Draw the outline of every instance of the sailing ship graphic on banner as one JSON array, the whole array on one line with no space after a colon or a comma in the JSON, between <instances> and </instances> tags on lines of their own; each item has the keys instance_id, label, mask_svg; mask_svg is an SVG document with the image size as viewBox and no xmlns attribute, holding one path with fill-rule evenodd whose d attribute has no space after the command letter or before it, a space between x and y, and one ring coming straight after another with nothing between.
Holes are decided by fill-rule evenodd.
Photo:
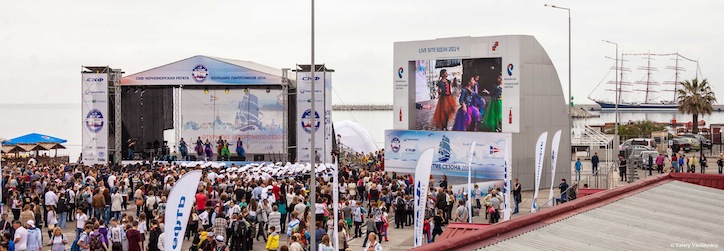
<instances>
[{"instance_id":1,"label":"sailing ship graphic on banner","mask_svg":"<svg viewBox=\"0 0 724 251\"><path fill-rule=\"evenodd\" d=\"M183 120L182 135L188 144L194 144L199 136L205 142L207 138L215 146L219 137L226 140L231 147L235 146L237 141L241 138L248 153L267 153L284 152L283 145L284 131L282 126L283 120L283 98L280 90L247 90L212 90L184 89L182 99L182 116Z\"/></svg>"},{"instance_id":2,"label":"sailing ship graphic on banner","mask_svg":"<svg viewBox=\"0 0 724 251\"><path fill-rule=\"evenodd\" d=\"M475 154L472 159L472 169L479 178L490 179L504 179L506 156L506 141L512 140L510 133L457 132L398 130L386 130L385 165L386 171L413 172L417 161L422 151L428 148L435 148L432 166L432 173L437 175L444 174L451 176L467 176L468 164L468 151L472 142L476 140Z\"/></svg>"}]
</instances>

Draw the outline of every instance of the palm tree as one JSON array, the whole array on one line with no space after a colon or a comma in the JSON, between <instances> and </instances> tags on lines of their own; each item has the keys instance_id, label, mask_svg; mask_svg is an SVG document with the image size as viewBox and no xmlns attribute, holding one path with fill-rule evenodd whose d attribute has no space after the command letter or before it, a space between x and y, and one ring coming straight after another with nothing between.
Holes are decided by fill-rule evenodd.
<instances>
[{"instance_id":1,"label":"palm tree","mask_svg":"<svg viewBox=\"0 0 724 251\"><path fill-rule=\"evenodd\" d=\"M711 114L713 109L713 104L717 102L715 95L706 79L700 82L696 78L690 81L688 80L678 83L682 86L678 91L678 96L677 100L679 105L679 111L685 114L692 114L693 117L692 122L694 134L698 134L698 118L699 114Z\"/></svg>"}]
</instances>

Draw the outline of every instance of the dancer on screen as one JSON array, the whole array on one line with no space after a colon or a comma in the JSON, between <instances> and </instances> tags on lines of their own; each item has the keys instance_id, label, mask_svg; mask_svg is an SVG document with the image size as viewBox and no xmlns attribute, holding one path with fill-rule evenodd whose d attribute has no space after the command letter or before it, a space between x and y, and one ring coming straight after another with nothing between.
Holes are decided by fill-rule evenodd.
<instances>
[{"instance_id":1,"label":"dancer on screen","mask_svg":"<svg viewBox=\"0 0 724 251\"><path fill-rule=\"evenodd\" d=\"M452 98L451 83L447 78L448 74L446 69L442 69L440 72L440 78L437 85L438 89L439 99L435 110L433 116L433 124L437 129L444 130L448 130L448 123L454 113L455 113L456 103L453 97Z\"/></svg>"},{"instance_id":2,"label":"dancer on screen","mask_svg":"<svg viewBox=\"0 0 724 251\"><path fill-rule=\"evenodd\" d=\"M456 114L452 130L455 131L476 131L478 124L481 120L479 109L473 105L474 95L472 88L473 80L472 78L471 81L464 83L459 100L460 106Z\"/></svg>"},{"instance_id":3,"label":"dancer on screen","mask_svg":"<svg viewBox=\"0 0 724 251\"><path fill-rule=\"evenodd\" d=\"M502 77L500 73L498 73L498 83L491 91L483 90L484 93L488 93L491 97L491 102L487 105L484 118L483 119L483 131L494 132L500 132L502 128Z\"/></svg>"}]
</instances>

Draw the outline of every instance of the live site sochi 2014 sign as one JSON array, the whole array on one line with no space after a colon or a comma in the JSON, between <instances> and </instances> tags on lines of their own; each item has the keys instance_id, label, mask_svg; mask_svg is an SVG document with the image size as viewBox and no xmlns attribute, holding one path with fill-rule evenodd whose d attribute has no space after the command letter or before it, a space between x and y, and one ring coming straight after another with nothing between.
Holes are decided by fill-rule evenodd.
<instances>
[{"instance_id":1,"label":"live site sochi 2014 sign","mask_svg":"<svg viewBox=\"0 0 724 251\"><path fill-rule=\"evenodd\" d=\"M104 73L83 73L82 78L82 158L83 164L87 165L104 164L108 163L108 74Z\"/></svg>"}]
</instances>

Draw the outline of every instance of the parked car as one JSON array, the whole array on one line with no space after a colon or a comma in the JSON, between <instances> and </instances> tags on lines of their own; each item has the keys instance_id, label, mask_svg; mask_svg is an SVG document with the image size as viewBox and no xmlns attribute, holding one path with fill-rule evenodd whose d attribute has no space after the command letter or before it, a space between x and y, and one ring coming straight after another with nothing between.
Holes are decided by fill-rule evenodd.
<instances>
[{"instance_id":1,"label":"parked car","mask_svg":"<svg viewBox=\"0 0 724 251\"><path fill-rule=\"evenodd\" d=\"M701 146L700 141L694 138L686 137L678 137L677 139L685 140L688 141L691 146L691 150L698 151L702 150L701 149Z\"/></svg>"},{"instance_id":2,"label":"parked car","mask_svg":"<svg viewBox=\"0 0 724 251\"><path fill-rule=\"evenodd\" d=\"M680 136L682 137L691 138L695 139L699 141L702 149L704 148L708 149L712 149L712 141L701 135L697 134L684 134Z\"/></svg>"},{"instance_id":3,"label":"parked car","mask_svg":"<svg viewBox=\"0 0 724 251\"><path fill-rule=\"evenodd\" d=\"M657 147L656 146L654 139L642 138L632 138L634 139L629 139L623 142L620 147L620 150L626 150L626 148L633 146L645 146L653 148Z\"/></svg>"},{"instance_id":4,"label":"parked car","mask_svg":"<svg viewBox=\"0 0 724 251\"><path fill-rule=\"evenodd\" d=\"M689 153L692 149L692 147L688 140L683 139L679 138L673 138L672 141L673 141L673 145L671 147L673 151L673 152L677 153L681 150L682 150L687 153Z\"/></svg>"},{"instance_id":5,"label":"parked car","mask_svg":"<svg viewBox=\"0 0 724 251\"><path fill-rule=\"evenodd\" d=\"M655 166L655 159L658 157L659 153L658 151L641 151L637 159L640 161L634 162L638 164L637 167L641 169L645 169L648 165L648 158L649 154L651 155L654 162L653 164L652 162L652 166Z\"/></svg>"}]
</instances>

